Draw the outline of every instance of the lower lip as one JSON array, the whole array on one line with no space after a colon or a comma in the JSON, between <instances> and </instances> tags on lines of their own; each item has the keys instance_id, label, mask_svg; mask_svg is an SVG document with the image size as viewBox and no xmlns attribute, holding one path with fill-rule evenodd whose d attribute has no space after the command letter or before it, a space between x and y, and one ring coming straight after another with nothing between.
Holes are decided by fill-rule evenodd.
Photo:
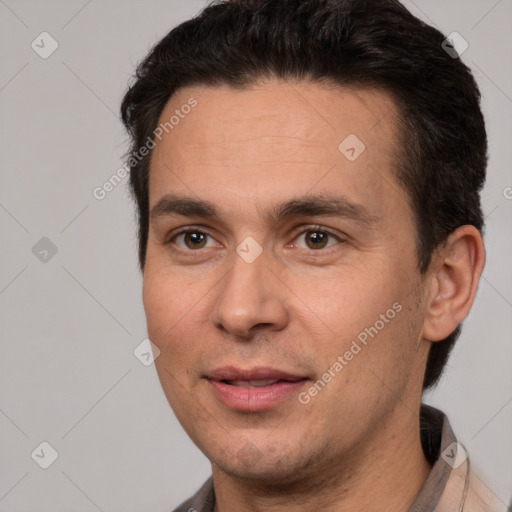
<instances>
[{"instance_id":1,"label":"lower lip","mask_svg":"<svg viewBox=\"0 0 512 512\"><path fill-rule=\"evenodd\" d=\"M217 398L227 407L240 411L259 411L267 409L273 406L295 394L297 394L305 384L307 379L303 379L296 382L282 381L266 386L249 388L233 386L223 382L214 380L208 380Z\"/></svg>"}]
</instances>

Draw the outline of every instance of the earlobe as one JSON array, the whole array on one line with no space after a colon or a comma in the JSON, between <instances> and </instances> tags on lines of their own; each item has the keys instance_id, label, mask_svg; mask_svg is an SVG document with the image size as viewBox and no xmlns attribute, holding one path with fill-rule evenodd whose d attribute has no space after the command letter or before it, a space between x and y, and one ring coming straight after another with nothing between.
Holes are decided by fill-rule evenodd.
<instances>
[{"instance_id":1,"label":"earlobe","mask_svg":"<svg viewBox=\"0 0 512 512\"><path fill-rule=\"evenodd\" d=\"M474 300L480 276L483 270L485 259L485 250L480 232L474 226L466 225L460 227L449 236L444 246L439 249L432 261L431 268L430 286L422 337L430 341L439 341L449 336L468 314Z\"/></svg>"}]
</instances>

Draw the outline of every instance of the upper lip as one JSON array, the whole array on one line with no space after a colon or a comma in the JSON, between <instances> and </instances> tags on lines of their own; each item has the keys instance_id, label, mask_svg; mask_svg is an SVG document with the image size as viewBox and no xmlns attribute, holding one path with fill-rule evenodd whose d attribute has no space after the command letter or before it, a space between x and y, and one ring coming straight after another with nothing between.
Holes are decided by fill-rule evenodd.
<instances>
[{"instance_id":1,"label":"upper lip","mask_svg":"<svg viewBox=\"0 0 512 512\"><path fill-rule=\"evenodd\" d=\"M305 376L284 371L279 369L268 367L256 367L244 369L231 366L226 366L215 369L207 373L206 377L211 380L222 381L243 381L266 380L298 380L305 379Z\"/></svg>"}]
</instances>

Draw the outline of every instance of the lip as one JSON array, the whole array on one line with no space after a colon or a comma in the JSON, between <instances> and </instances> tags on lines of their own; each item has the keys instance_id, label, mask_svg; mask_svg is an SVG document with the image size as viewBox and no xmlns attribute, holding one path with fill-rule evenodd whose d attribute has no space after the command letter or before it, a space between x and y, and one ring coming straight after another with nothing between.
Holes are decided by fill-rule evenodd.
<instances>
[{"instance_id":1,"label":"lip","mask_svg":"<svg viewBox=\"0 0 512 512\"><path fill-rule=\"evenodd\" d=\"M268 367L256 367L245 369L239 368L232 366L225 366L212 371L207 374L207 379L220 381L225 380L265 380L269 379L284 380L297 380L305 378L303 375L290 373L279 369Z\"/></svg>"},{"instance_id":2,"label":"lip","mask_svg":"<svg viewBox=\"0 0 512 512\"><path fill-rule=\"evenodd\" d=\"M256 367L248 369L243 369L230 366L216 369L206 375L207 379L216 398L227 407L239 411L254 412L268 409L278 404L293 395L298 393L309 379L304 376L269 367ZM279 380L275 383L251 388L234 386L223 381L250 381L253 380Z\"/></svg>"}]
</instances>

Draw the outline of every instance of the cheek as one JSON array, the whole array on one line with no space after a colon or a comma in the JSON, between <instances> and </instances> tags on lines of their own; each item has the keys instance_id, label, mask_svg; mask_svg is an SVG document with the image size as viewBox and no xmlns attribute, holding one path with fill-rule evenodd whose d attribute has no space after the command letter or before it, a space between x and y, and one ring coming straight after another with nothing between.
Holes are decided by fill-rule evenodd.
<instances>
[{"instance_id":1,"label":"cheek","mask_svg":"<svg viewBox=\"0 0 512 512\"><path fill-rule=\"evenodd\" d=\"M360 430L376 422L396 406L397 400L405 394L409 383L418 369L417 339L420 331L419 317L409 297L397 295L390 297L385 295L379 303L374 296L368 303L352 304L350 300L339 301L329 314L321 317L337 335L334 342L326 344L318 342L316 346L318 361L318 380L305 392L309 395L302 397L304 401L310 400L309 406L311 415L325 419L327 424L344 423L348 437L361 435ZM336 309L344 304L345 309Z\"/></svg>"},{"instance_id":2,"label":"cheek","mask_svg":"<svg viewBox=\"0 0 512 512\"><path fill-rule=\"evenodd\" d=\"M388 267L387 273L376 266L373 274L353 272L331 278L321 278L313 279L309 276L296 280L291 288L303 302L297 302L296 318L300 318L303 330L310 335L318 362L318 371L328 371L342 357L343 368L335 373L344 377L336 379L335 389L338 385L356 390L356 395L374 392L386 384L397 387L406 378L414 363L421 326L421 315L416 303L416 299L404 283L405 279L391 274Z\"/></svg>"},{"instance_id":3,"label":"cheek","mask_svg":"<svg viewBox=\"0 0 512 512\"><path fill-rule=\"evenodd\" d=\"M172 326L174 314L174 310L171 291L165 280L156 278L153 274L146 269L143 284L143 303L146 317L148 333L149 337L155 342L160 341L166 328L168 329Z\"/></svg>"},{"instance_id":4,"label":"cheek","mask_svg":"<svg viewBox=\"0 0 512 512\"><path fill-rule=\"evenodd\" d=\"M298 307L303 309L305 313L309 312L312 322L322 323L331 331L332 335L346 340L355 337L366 328L373 326L380 319L380 315L386 313L400 297L400 291L391 278L387 280L382 275L372 275L352 268L335 274L324 274L295 276L289 286L299 299L297 303ZM391 311L392 316L396 311Z\"/></svg>"},{"instance_id":5,"label":"cheek","mask_svg":"<svg viewBox=\"0 0 512 512\"><path fill-rule=\"evenodd\" d=\"M148 266L144 276L143 289L143 300L146 317L148 336L162 352L156 361L161 370L166 369L181 380L188 379L194 373L193 369L197 367L206 353L210 350L211 337L205 335L208 331L209 311L210 304L208 294L212 286L211 280L198 278L192 279L180 272L171 272L167 269L163 272L158 272Z\"/></svg>"},{"instance_id":6,"label":"cheek","mask_svg":"<svg viewBox=\"0 0 512 512\"><path fill-rule=\"evenodd\" d=\"M200 286L188 281L184 276L177 272L171 272L167 269L160 272L156 266L147 263L144 275L143 288L143 301L148 327L148 334L157 338L167 338L167 334L178 328L180 323L184 321L200 298Z\"/></svg>"},{"instance_id":7,"label":"cheek","mask_svg":"<svg viewBox=\"0 0 512 512\"><path fill-rule=\"evenodd\" d=\"M210 292L214 291L226 270L218 267L214 264L186 265L182 266L172 262L166 248L162 248L150 235L148 242L143 282L143 302L149 328L156 328L159 333L163 327L169 328L182 319L186 321L189 314L204 309L204 299L208 299Z\"/></svg>"},{"instance_id":8,"label":"cheek","mask_svg":"<svg viewBox=\"0 0 512 512\"><path fill-rule=\"evenodd\" d=\"M200 345L200 340L190 327L189 323L194 314L193 306L196 301L190 292L183 293L182 280L177 275L160 274L147 267L144 275L143 292L143 300L146 317L148 337L160 349L160 355L155 361L155 366L164 392L171 406L178 418L182 418L187 394L183 394L183 389L191 389L188 374L196 367L199 355L197 349Z\"/></svg>"}]
</instances>

